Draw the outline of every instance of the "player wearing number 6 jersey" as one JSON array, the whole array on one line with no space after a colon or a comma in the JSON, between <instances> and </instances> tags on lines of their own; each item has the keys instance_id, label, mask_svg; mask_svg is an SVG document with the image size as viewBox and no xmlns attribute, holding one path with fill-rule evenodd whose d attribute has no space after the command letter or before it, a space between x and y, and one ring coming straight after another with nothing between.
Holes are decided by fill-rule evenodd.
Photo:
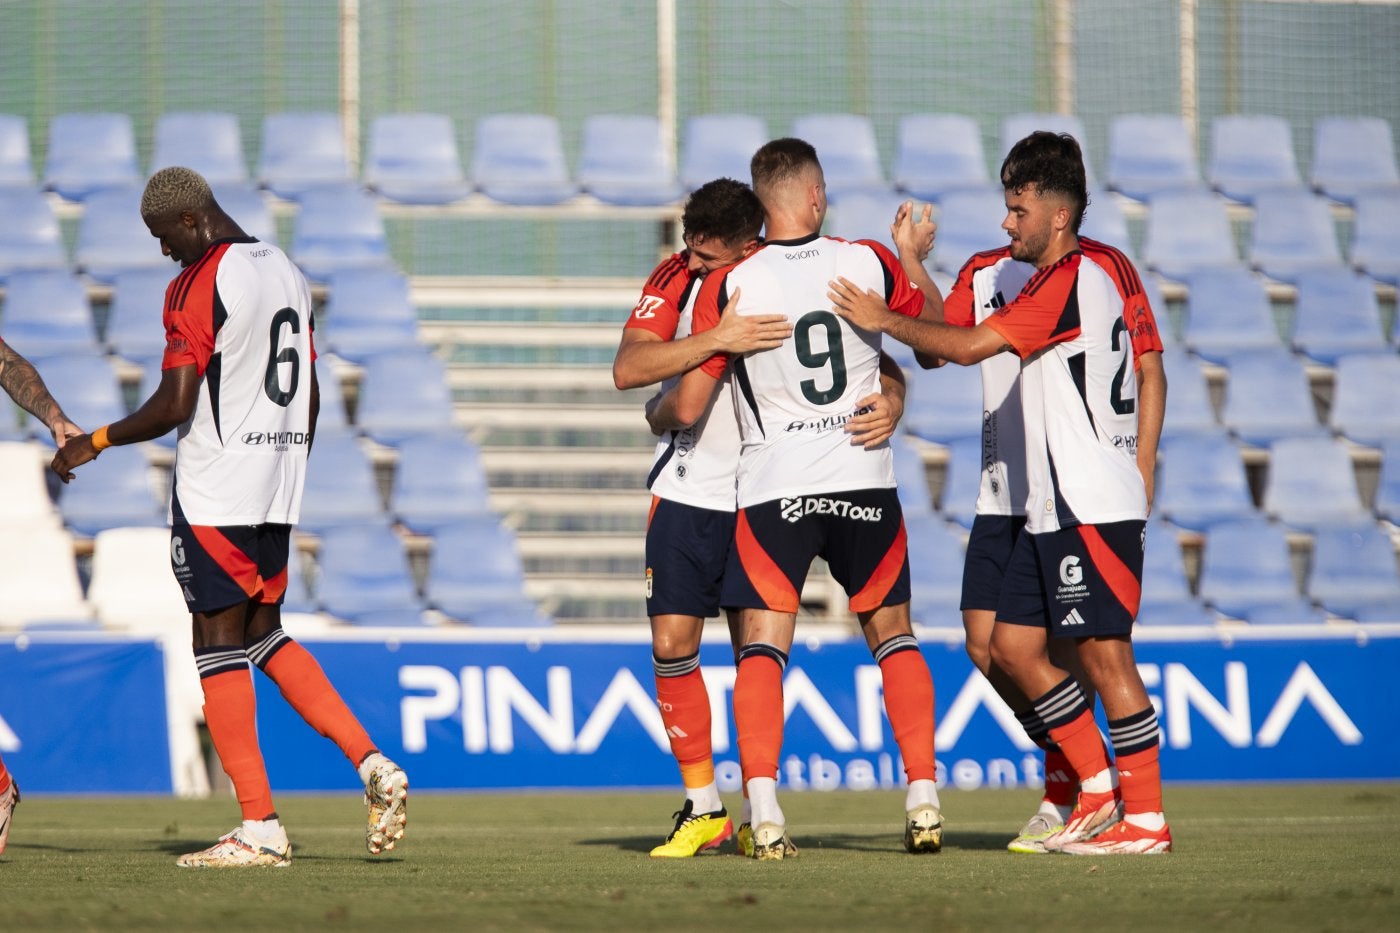
<instances>
[{"instance_id":1,"label":"player wearing number 6 jersey","mask_svg":"<svg viewBox=\"0 0 1400 933\"><path fill-rule=\"evenodd\" d=\"M286 588L291 526L296 522L319 404L310 291L302 274L278 248L247 236L217 204L206 181L191 169L175 167L159 170L148 182L141 205L143 219L165 253L185 268L167 288L163 315L167 339L160 382L152 396L132 415L69 442L57 453L52 468L68 483L74 468L95 458L105 447L149 440L179 428L170 507L172 568L192 614L195 658L205 698L204 714L214 746L238 796L244 822L208 849L179 857L181 867L286 866L290 861L290 845L276 813L258 743L250 660L276 683L287 700L312 727L335 742L360 772L369 809L367 845L371 854L392 848L406 824L407 779L400 769L380 753L309 653L282 630L279 608Z\"/></svg>"},{"instance_id":2,"label":"player wearing number 6 jersey","mask_svg":"<svg viewBox=\"0 0 1400 933\"><path fill-rule=\"evenodd\" d=\"M1134 661L1131 634L1140 599L1147 489L1137 461L1138 415L1131 390L1133 353L1124 318L1128 299L1107 267L1113 256L1081 246L1077 234L1087 201L1082 154L1073 137L1037 131L1014 145L1002 167L1011 257L1037 269L1014 299L972 328L907 320L884 307L879 295L849 281L833 280L831 296L841 314L857 324L886 332L926 354L968 366L1009 350L1019 358L1028 489L1025 532L1016 541L1003 579L990 646L991 661L1014 681L1080 778L1079 801L1062 829L1044 840L1045 849L1079 854L1153 854L1171 851L1172 840L1162 810L1157 719ZM1068 639L1104 706L1121 782L1120 790L1089 706L1071 675L1051 660L1049 640Z\"/></svg>"},{"instance_id":3,"label":"player wearing number 6 jersey","mask_svg":"<svg viewBox=\"0 0 1400 933\"><path fill-rule=\"evenodd\" d=\"M775 789L783 726L782 676L792 642L800 592L812 560L821 555L845 590L882 672L887 710L911 785L906 803L905 843L910 852L937 852L941 845L942 823L934 781L933 684L910 625L908 557L888 442L871 447L852 443L843 429L865 398L879 390L880 335L856 330L829 311L825 282L835 274L850 276L881 292L900 313L917 317L938 294L921 292L888 248L869 242L848 242L818 235L827 209L823 174L814 149L801 139L780 139L764 145L752 159L754 189L764 207L767 242L743 261L705 277L694 310L694 331L702 333L718 324L721 312L745 315L780 313L792 323L793 333L779 347L733 357L717 355L683 377L673 393L676 418L688 425L704 414L730 365L741 431L736 532L721 592L721 604L741 609L741 650L733 697L741 765L752 810L752 852L758 859L782 859L790 850Z\"/></svg>"}]
</instances>

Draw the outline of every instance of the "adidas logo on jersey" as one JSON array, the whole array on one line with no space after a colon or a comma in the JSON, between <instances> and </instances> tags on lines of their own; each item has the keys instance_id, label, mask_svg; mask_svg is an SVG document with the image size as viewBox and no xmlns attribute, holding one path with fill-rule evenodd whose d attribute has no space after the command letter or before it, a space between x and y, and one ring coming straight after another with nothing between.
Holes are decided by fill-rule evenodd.
<instances>
[{"instance_id":1,"label":"adidas logo on jersey","mask_svg":"<svg viewBox=\"0 0 1400 933\"><path fill-rule=\"evenodd\" d=\"M832 515L857 521L878 522L882 516L882 507L858 507L846 500L831 499L823 497L807 497L795 499L780 499L781 517L791 523L796 523L807 514L821 514Z\"/></svg>"},{"instance_id":2,"label":"adidas logo on jersey","mask_svg":"<svg viewBox=\"0 0 1400 933\"><path fill-rule=\"evenodd\" d=\"M1007 303L1001 291L997 291L993 296L984 306L993 309L999 309L1005 306Z\"/></svg>"},{"instance_id":3,"label":"adidas logo on jersey","mask_svg":"<svg viewBox=\"0 0 1400 933\"><path fill-rule=\"evenodd\" d=\"M1072 626L1081 626L1086 624L1084 619L1079 613L1077 609L1072 609L1061 621L1061 626L1069 627Z\"/></svg>"}]
</instances>

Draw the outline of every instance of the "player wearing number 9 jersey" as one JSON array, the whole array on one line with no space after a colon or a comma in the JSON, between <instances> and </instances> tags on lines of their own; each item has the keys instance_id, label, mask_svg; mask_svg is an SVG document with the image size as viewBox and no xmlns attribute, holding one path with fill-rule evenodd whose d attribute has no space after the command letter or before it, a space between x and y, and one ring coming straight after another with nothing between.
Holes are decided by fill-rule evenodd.
<instances>
[{"instance_id":1,"label":"player wearing number 9 jersey","mask_svg":"<svg viewBox=\"0 0 1400 933\"><path fill-rule=\"evenodd\" d=\"M813 559L821 555L846 592L882 674L886 706L910 785L906 799L905 844L909 852L937 852L942 844L942 819L935 787L933 685L910 624L908 556L888 443L869 448L853 444L843 429L863 399L879 391L880 335L855 329L831 313L826 284L833 275L849 276L880 293L898 313L917 318L929 301L885 246L819 236L826 209L824 176L814 148L800 139L779 139L760 148L751 161L754 187L765 212L766 244L734 266L707 275L692 313L696 333L717 326L721 314L784 314L794 333L777 348L735 356L716 355L680 379L674 408L683 424L697 420L711 402L727 367L732 367L733 394L740 425L736 531L721 593L722 605L741 609L741 641L734 704L742 771L752 810L752 855L762 860L783 859L791 851L775 790L783 723L782 675L790 651L801 590Z\"/></svg>"},{"instance_id":2,"label":"player wearing number 9 jersey","mask_svg":"<svg viewBox=\"0 0 1400 933\"><path fill-rule=\"evenodd\" d=\"M371 854L393 847L406 825L407 776L378 750L310 654L281 629L280 607L286 589L291 527L297 518L319 403L309 286L300 272L280 250L246 235L218 205L206 181L191 169L175 167L159 170L148 182L141 205L143 219L165 253L185 268L168 286L164 309L166 344L161 380L152 396L134 414L67 443L54 460L54 470L69 482L73 468L94 458L108 446L140 442L179 429L171 499L171 565L192 614L195 659L205 699L204 714L214 747L238 797L244 822L209 848L179 857L181 867L286 866L291 850L274 806L258 742L250 661L276 683L285 698L312 727L336 743L359 772L369 808L366 842Z\"/></svg>"}]
</instances>

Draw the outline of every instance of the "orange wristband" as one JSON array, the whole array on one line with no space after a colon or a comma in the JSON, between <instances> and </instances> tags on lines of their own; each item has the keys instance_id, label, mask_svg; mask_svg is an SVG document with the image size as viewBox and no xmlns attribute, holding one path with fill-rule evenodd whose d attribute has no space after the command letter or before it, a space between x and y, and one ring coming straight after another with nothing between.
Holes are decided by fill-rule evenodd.
<instances>
[{"instance_id":1,"label":"orange wristband","mask_svg":"<svg viewBox=\"0 0 1400 933\"><path fill-rule=\"evenodd\" d=\"M108 426L104 425L91 433L91 442L95 451L99 452L113 445L108 438Z\"/></svg>"}]
</instances>

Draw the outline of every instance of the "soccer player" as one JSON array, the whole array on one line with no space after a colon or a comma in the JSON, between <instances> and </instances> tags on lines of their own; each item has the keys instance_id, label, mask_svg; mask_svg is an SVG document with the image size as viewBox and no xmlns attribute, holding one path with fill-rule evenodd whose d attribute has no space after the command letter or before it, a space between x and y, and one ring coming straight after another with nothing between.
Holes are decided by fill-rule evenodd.
<instances>
[{"instance_id":1,"label":"soccer player","mask_svg":"<svg viewBox=\"0 0 1400 933\"><path fill-rule=\"evenodd\" d=\"M1109 271L1115 253L1081 245L1077 233L1087 201L1082 154L1074 138L1041 131L1014 145L1002 167L1010 258L1035 266L1035 271L1016 296L973 327L907 319L890 311L875 293L844 279L833 280L831 296L839 313L858 326L887 333L930 356L969 366L1009 350L1019 358L1028 491L1025 531L1016 539L1002 580L990 642L990 660L1031 703L1029 731L1043 729L1064 754L1080 783L1076 805L1062 827L1040 841L1046 849L1074 854L1152 854L1170 851L1172 840L1162 809L1157 718L1136 667L1130 634L1139 603L1148 490L1138 459L1138 413L1133 397L1132 340L1121 276ZM1071 639L1078 659L1105 708L1118 771L1116 777L1087 700L1070 673L1051 659L1051 640Z\"/></svg>"},{"instance_id":2,"label":"soccer player","mask_svg":"<svg viewBox=\"0 0 1400 933\"><path fill-rule=\"evenodd\" d=\"M257 738L250 660L278 685L285 699L317 731L334 741L360 773L368 806L367 847L372 855L393 848L406 826L407 779L403 771L379 751L309 653L282 630L279 608L286 588L291 527L297 519L319 404L310 291L305 278L280 249L247 236L216 202L204 177L186 167L169 167L156 172L145 187L140 213L162 250L184 268L167 289L163 316L167 339L160 383L136 413L69 442L54 458L53 469L68 483L74 468L95 458L108 446L148 441L179 427L171 500L172 568L192 614L194 652L205 699L204 714L214 747L239 799L243 822L208 849L179 857L181 867L287 866L292 852L275 809Z\"/></svg>"},{"instance_id":3,"label":"soccer player","mask_svg":"<svg viewBox=\"0 0 1400 933\"><path fill-rule=\"evenodd\" d=\"M647 597L658 704L687 795L668 840L651 851L653 857L687 857L719 847L734 831L715 784L711 738L711 706L698 661L704 618L718 615L720 583L733 535L735 510L734 480L740 441L727 379L709 410L690 428L663 430L648 484L653 496L646 537ZM614 380L620 390L664 381L663 392L683 373L717 352L741 353L777 347L792 331L785 315L727 316L713 329L691 335L692 304L704 274L737 261L757 248L763 220L763 207L747 185L724 177L702 185L689 196L681 216L686 249L662 261L649 278L625 326L614 364ZM902 399L902 379L891 378L882 395L866 399L873 411L852 422L853 440L862 443L884 440L899 420L890 399ZM728 620L736 654L738 649L737 614L728 612Z\"/></svg>"},{"instance_id":4,"label":"soccer player","mask_svg":"<svg viewBox=\"0 0 1400 933\"><path fill-rule=\"evenodd\" d=\"M70 438L83 434L82 430L69 420L47 389L41 377L29 361L0 339L0 387L23 409L43 422L50 430L57 447L62 448ZM20 801L20 789L0 758L0 854L4 853L14 809Z\"/></svg>"},{"instance_id":5,"label":"soccer player","mask_svg":"<svg viewBox=\"0 0 1400 933\"><path fill-rule=\"evenodd\" d=\"M694 313L696 332L704 332L729 314L783 313L793 324L793 334L779 348L732 357L719 353L683 377L670 395L678 421L694 424L709 407L731 362L741 436L737 481L738 512L735 539L722 584L721 605L740 608L742 642L733 697L741 765L752 812L752 856L775 861L791 854L775 786L783 729L782 675L792 643L800 592L813 558L821 555L845 590L882 672L886 707L908 776L904 844L910 852L938 852L942 844L942 817L935 785L933 683L909 622L909 566L889 444L852 444L843 429L879 385L879 336L856 331L827 309L826 281L844 274L880 291L900 313L917 317L938 302L917 289L889 249L871 242L847 242L819 235L827 207L823 173L814 148L804 141L790 138L765 143L752 158L753 188L764 206L766 244L733 267L705 277Z\"/></svg>"},{"instance_id":6,"label":"soccer player","mask_svg":"<svg viewBox=\"0 0 1400 933\"><path fill-rule=\"evenodd\" d=\"M1077 783L1072 767L1049 737L1026 696L991 659L990 644L1003 577L1015 543L1025 525L1027 485L1018 360L1011 354L996 354L979 363L983 389L982 469L976 512L967 547L961 605L968 655L1027 729L1028 735L1045 750L1045 793L1039 809L1008 845L1009 851L1027 854L1045 854L1044 840L1060 829L1072 811ZM1166 390L1161 360L1162 346L1153 313L1131 261L1114 247L1081 237L1078 246L1112 277L1123 299L1124 322L1133 343L1139 423L1136 457L1150 500ZM971 328L1016 297L1035 272L1035 266L1012 257L1009 245L975 254L962 268L944 303L945 322ZM1050 646L1051 656L1084 687L1086 683L1071 644L1055 639ZM1092 706L1092 686L1086 690L1086 701Z\"/></svg>"}]
</instances>

